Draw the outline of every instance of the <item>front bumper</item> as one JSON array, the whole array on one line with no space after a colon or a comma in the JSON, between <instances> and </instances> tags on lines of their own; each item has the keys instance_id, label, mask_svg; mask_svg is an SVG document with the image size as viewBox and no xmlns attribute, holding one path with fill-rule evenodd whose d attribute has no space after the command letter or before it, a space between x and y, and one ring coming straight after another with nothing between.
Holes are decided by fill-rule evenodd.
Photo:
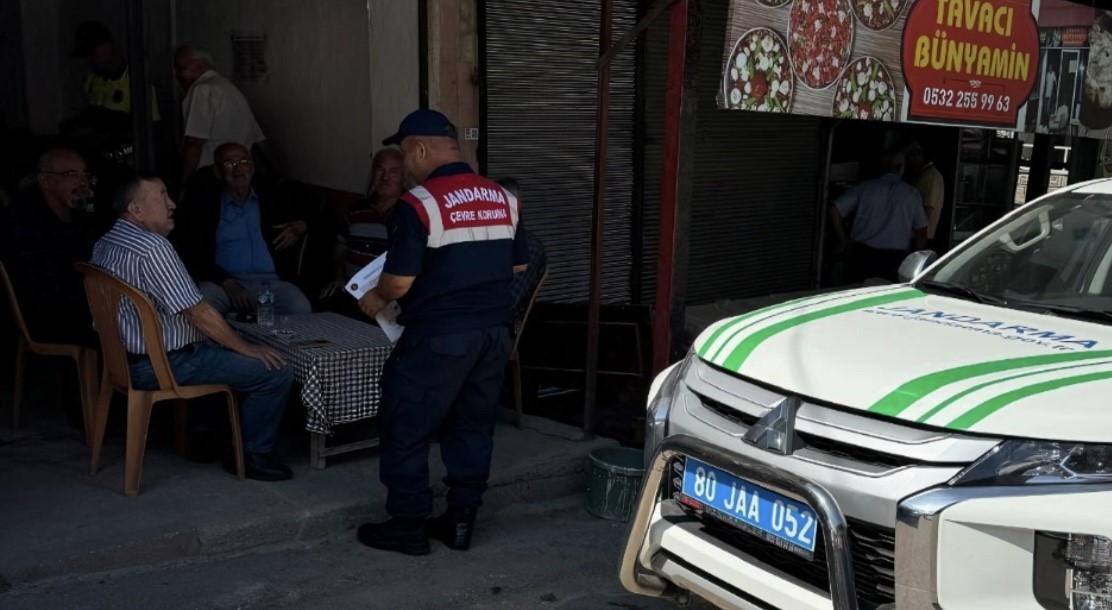
<instances>
[{"instance_id":1,"label":"front bumper","mask_svg":"<svg viewBox=\"0 0 1112 610\"><path fill-rule=\"evenodd\" d=\"M723 607L760 608L776 607L857 609L845 517L832 497L822 488L791 473L703 443L688 435L677 435L665 439L656 452L647 470L622 563L621 580L628 591L658 597L669 591L668 582L653 572L653 568L666 569L677 584L710 585L692 589ZM830 599L825 599L814 589L790 582L761 584L768 581L768 570L754 558L741 558L738 563L730 559L738 553L719 542L701 539L690 525L678 525L678 531L674 531L670 520L678 509L674 502L662 503L661 491L668 463L675 457L690 456L750 480L757 481L773 490L807 503L815 510L822 529L830 578ZM751 593L736 586L741 581L764 591ZM653 544L645 544L650 533ZM733 572L724 579L722 571Z\"/></svg>"},{"instance_id":2,"label":"front bumper","mask_svg":"<svg viewBox=\"0 0 1112 610\"><path fill-rule=\"evenodd\" d=\"M679 434L665 439L650 460L622 562L620 579L628 591L653 596L673 595L680 590L691 591L723 608L764 609L768 608L853 610L862 607L855 592L854 566L847 520L835 498L823 487L783 469L708 444L692 436ZM1056 485L1013 488L933 488L900 501L895 530L895 602L883 609L976 609L1067 608L1036 597L1035 531L1072 532L1112 537L1112 520L1105 518L1112 503L1112 489L1103 485ZM830 585L828 594L765 563L760 558L705 534L699 521L692 521L676 501L664 498L670 460L688 455L805 502L815 509L822 527ZM1064 581L1060 601L1065 601Z\"/></svg>"}]
</instances>

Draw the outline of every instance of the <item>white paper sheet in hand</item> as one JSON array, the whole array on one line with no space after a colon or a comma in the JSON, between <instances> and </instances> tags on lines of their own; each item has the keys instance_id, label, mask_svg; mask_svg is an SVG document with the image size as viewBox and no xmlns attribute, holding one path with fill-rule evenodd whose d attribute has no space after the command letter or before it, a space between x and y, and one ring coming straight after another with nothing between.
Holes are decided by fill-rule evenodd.
<instances>
[{"instance_id":1,"label":"white paper sheet in hand","mask_svg":"<svg viewBox=\"0 0 1112 610\"><path fill-rule=\"evenodd\" d=\"M346 291L358 300L369 291L376 287L383 270L386 258L385 253L375 259L354 275L345 287ZM400 314L400 307L396 301L392 301L376 316L376 320L391 342L396 343L404 331L404 327L397 323L397 319Z\"/></svg>"}]
</instances>

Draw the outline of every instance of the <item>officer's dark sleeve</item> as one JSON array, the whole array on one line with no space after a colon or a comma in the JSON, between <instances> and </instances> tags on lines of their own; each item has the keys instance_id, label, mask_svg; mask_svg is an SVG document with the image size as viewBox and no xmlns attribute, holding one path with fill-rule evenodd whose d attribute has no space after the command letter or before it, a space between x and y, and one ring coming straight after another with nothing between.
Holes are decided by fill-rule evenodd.
<instances>
[{"instance_id":1,"label":"officer's dark sleeve","mask_svg":"<svg viewBox=\"0 0 1112 610\"><path fill-rule=\"evenodd\" d=\"M412 206L403 201L399 201L391 212L388 220L391 242L383 272L396 276L413 277L419 275L422 270L423 259L428 240L428 231Z\"/></svg>"},{"instance_id":2,"label":"officer's dark sleeve","mask_svg":"<svg viewBox=\"0 0 1112 610\"><path fill-rule=\"evenodd\" d=\"M513 243L513 262L514 266L529 264L529 254L527 233L523 223L519 221Z\"/></svg>"}]
</instances>

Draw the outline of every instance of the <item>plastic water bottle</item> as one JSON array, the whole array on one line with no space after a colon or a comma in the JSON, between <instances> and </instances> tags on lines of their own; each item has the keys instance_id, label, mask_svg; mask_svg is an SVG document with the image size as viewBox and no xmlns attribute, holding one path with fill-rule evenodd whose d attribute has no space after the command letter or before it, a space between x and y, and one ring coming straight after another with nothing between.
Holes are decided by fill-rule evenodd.
<instances>
[{"instance_id":1,"label":"plastic water bottle","mask_svg":"<svg viewBox=\"0 0 1112 610\"><path fill-rule=\"evenodd\" d=\"M274 296L271 291L269 283L263 283L262 290L258 295L257 322L260 326L265 326L269 327L274 325Z\"/></svg>"}]
</instances>

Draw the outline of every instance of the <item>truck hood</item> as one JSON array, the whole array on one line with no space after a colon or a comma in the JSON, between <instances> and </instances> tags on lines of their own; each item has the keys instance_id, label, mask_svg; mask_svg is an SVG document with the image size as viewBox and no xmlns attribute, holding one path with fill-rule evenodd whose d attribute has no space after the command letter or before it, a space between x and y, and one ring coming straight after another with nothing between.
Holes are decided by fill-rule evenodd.
<instances>
[{"instance_id":1,"label":"truck hood","mask_svg":"<svg viewBox=\"0 0 1112 610\"><path fill-rule=\"evenodd\" d=\"M818 295L773 306L713 324L696 341L695 350L700 358L726 371L816 401L936 427L997 435L1084 442L1112 442L1112 326L926 294L905 284Z\"/></svg>"}]
</instances>

